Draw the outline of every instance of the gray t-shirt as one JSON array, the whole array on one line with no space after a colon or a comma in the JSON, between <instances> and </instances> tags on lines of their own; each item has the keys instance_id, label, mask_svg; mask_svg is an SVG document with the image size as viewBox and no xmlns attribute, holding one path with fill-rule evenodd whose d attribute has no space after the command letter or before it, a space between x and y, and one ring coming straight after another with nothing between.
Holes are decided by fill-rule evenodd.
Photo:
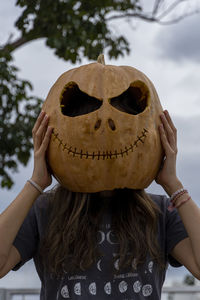
<instances>
[{"instance_id":1,"label":"gray t-shirt","mask_svg":"<svg viewBox=\"0 0 200 300\"><path fill-rule=\"evenodd\" d=\"M86 271L80 271L73 275L65 272L62 278L56 279L49 274L42 264L38 253L39 243L45 232L45 228L48 218L47 210L48 202L48 194L43 194L35 202L24 222L13 244L18 250L21 256L21 262L12 270L17 270L27 261L33 258L42 285L41 290L41 300L52 300L75 299L87 300L91 299L100 300L108 299L115 300L133 300L149 299L156 300L160 299L162 286L163 284L168 263L176 267L181 266L178 262L170 256L170 253L177 243L187 237L187 233L184 228L183 224L176 210L169 212L167 208L169 204L169 200L164 196L155 195L149 194L152 199L159 207L162 213L159 219L158 229L159 227L158 237L159 245L165 256L166 270L160 270L154 261L149 257L146 258L146 262L137 268L123 271L117 275L113 274L113 267L118 270L118 260L115 258L118 252L118 246L115 236L111 229L111 222L109 213L105 213L98 232L98 242L100 250L104 253L103 257Z\"/></svg>"}]
</instances>

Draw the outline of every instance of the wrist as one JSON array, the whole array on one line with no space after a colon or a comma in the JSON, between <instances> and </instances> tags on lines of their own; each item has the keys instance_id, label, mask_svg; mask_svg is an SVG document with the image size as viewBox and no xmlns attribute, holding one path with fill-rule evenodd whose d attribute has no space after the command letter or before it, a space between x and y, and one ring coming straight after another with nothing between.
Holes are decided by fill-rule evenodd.
<instances>
[{"instance_id":1,"label":"wrist","mask_svg":"<svg viewBox=\"0 0 200 300\"><path fill-rule=\"evenodd\" d=\"M168 195L168 196L172 197L170 196L178 190L183 188L183 186L179 179L177 178L176 178L167 185L162 187L164 188L164 189Z\"/></svg>"},{"instance_id":2,"label":"wrist","mask_svg":"<svg viewBox=\"0 0 200 300\"><path fill-rule=\"evenodd\" d=\"M42 186L39 182L39 181L36 180L32 177L26 181L30 184L37 190L42 194L44 189L46 188Z\"/></svg>"},{"instance_id":3,"label":"wrist","mask_svg":"<svg viewBox=\"0 0 200 300\"><path fill-rule=\"evenodd\" d=\"M29 179L38 185L43 191L47 186L45 186L45 185L41 183L41 180L33 176Z\"/></svg>"},{"instance_id":4,"label":"wrist","mask_svg":"<svg viewBox=\"0 0 200 300\"><path fill-rule=\"evenodd\" d=\"M31 194L35 195L36 198L42 193L37 189L27 180L27 182L26 182L24 187L30 191L31 193Z\"/></svg>"}]
</instances>

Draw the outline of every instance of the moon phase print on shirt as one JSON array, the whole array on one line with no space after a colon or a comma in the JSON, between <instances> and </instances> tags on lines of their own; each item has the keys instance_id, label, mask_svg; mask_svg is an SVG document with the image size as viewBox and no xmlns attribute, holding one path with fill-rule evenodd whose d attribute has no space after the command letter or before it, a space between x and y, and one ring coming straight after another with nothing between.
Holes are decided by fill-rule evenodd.
<instances>
[{"instance_id":1,"label":"moon phase print on shirt","mask_svg":"<svg viewBox=\"0 0 200 300\"><path fill-rule=\"evenodd\" d=\"M81 295L81 286L80 282L77 282L74 286L74 293L77 295Z\"/></svg>"},{"instance_id":2,"label":"moon phase print on shirt","mask_svg":"<svg viewBox=\"0 0 200 300\"><path fill-rule=\"evenodd\" d=\"M153 261L150 261L148 265L148 269L151 274L153 271Z\"/></svg>"},{"instance_id":3,"label":"moon phase print on shirt","mask_svg":"<svg viewBox=\"0 0 200 300\"><path fill-rule=\"evenodd\" d=\"M101 265L101 258L97 263L97 269L100 271L102 271L101 267L100 263Z\"/></svg>"},{"instance_id":4,"label":"moon phase print on shirt","mask_svg":"<svg viewBox=\"0 0 200 300\"><path fill-rule=\"evenodd\" d=\"M114 262L114 266L116 270L119 270L119 259L118 259Z\"/></svg>"},{"instance_id":5,"label":"moon phase print on shirt","mask_svg":"<svg viewBox=\"0 0 200 300\"><path fill-rule=\"evenodd\" d=\"M98 244L102 244L105 240L106 241L110 244L118 244L116 237L113 231L109 230L111 231L109 231L105 234L103 231L99 230L98 233Z\"/></svg>"},{"instance_id":6,"label":"moon phase print on shirt","mask_svg":"<svg viewBox=\"0 0 200 300\"><path fill-rule=\"evenodd\" d=\"M117 240L116 236L113 231L110 230L106 235L106 238L108 242L109 243L114 245L115 244L119 244Z\"/></svg>"},{"instance_id":7,"label":"moon phase print on shirt","mask_svg":"<svg viewBox=\"0 0 200 300\"><path fill-rule=\"evenodd\" d=\"M111 287L111 282L109 282L105 284L104 289L105 293L109 295L111 295L112 290Z\"/></svg>"},{"instance_id":8,"label":"moon phase print on shirt","mask_svg":"<svg viewBox=\"0 0 200 300\"><path fill-rule=\"evenodd\" d=\"M70 298L69 295L69 291L67 285L64 285L61 290L61 296L66 299L66 298Z\"/></svg>"},{"instance_id":9,"label":"moon phase print on shirt","mask_svg":"<svg viewBox=\"0 0 200 300\"><path fill-rule=\"evenodd\" d=\"M138 280L136 281L135 281L133 285L133 289L135 293L139 293L140 292L142 287L142 283Z\"/></svg>"},{"instance_id":10,"label":"moon phase print on shirt","mask_svg":"<svg viewBox=\"0 0 200 300\"><path fill-rule=\"evenodd\" d=\"M126 281L121 281L119 284L119 289L120 293L125 293L127 291L128 287L128 285Z\"/></svg>"},{"instance_id":11,"label":"moon phase print on shirt","mask_svg":"<svg viewBox=\"0 0 200 300\"><path fill-rule=\"evenodd\" d=\"M97 287L96 288L96 283L94 282L90 284L89 287L89 293L92 295L96 295Z\"/></svg>"},{"instance_id":12,"label":"moon phase print on shirt","mask_svg":"<svg viewBox=\"0 0 200 300\"><path fill-rule=\"evenodd\" d=\"M149 284L147 284L143 286L142 289L142 293L144 297L147 297L151 295L153 290L151 285Z\"/></svg>"},{"instance_id":13,"label":"moon phase print on shirt","mask_svg":"<svg viewBox=\"0 0 200 300\"><path fill-rule=\"evenodd\" d=\"M71 299L78 299L81 297L88 300L96 298L98 299L108 299L106 298L117 299L122 297L127 300L136 299L140 299L143 297L148 299L149 296L153 297L153 286L151 283L151 277L154 272L154 263L149 258L139 271L136 263L136 259L133 259L132 264L132 268L127 272L122 271L114 275L110 270L114 268L115 271L119 271L119 245L115 235L111 228L110 224L104 223L99 229L97 239L98 244L100 249L104 255L97 260L87 271L81 271L77 274L68 274L64 269L64 274L60 281L56 300ZM130 255L128 252L126 256Z\"/></svg>"}]
</instances>

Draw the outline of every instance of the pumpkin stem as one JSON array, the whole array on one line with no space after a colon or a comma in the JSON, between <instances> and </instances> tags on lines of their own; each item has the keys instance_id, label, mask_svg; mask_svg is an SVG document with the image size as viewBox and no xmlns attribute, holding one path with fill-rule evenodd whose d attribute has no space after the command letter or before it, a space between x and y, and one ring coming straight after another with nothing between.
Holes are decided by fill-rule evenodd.
<instances>
[{"instance_id":1,"label":"pumpkin stem","mask_svg":"<svg viewBox=\"0 0 200 300\"><path fill-rule=\"evenodd\" d=\"M97 59L97 62L102 64L105 65L105 63L104 54L100 54Z\"/></svg>"}]
</instances>

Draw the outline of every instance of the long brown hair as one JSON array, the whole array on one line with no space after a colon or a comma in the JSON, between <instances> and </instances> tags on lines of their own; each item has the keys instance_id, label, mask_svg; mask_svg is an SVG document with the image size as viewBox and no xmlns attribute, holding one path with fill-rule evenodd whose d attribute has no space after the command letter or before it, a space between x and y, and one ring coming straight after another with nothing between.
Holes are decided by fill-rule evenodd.
<instances>
[{"instance_id":1,"label":"long brown hair","mask_svg":"<svg viewBox=\"0 0 200 300\"><path fill-rule=\"evenodd\" d=\"M61 186L58 186L55 191L50 193L49 212L49 219L45 237L41 244L40 252L43 258L44 263L49 270L49 272L58 276L62 275L63 269L68 272L72 273L78 270L84 270L88 268L102 255L98 248L97 237L97 233L106 202L108 203L108 199L103 200L98 193L90 194L77 193L69 191ZM161 266L163 265L163 260L157 240L158 219L160 211L157 206L145 192L144 190L137 190L124 189L120 190L115 190L114 196L110 199L109 204L112 217L112 227L118 240L119 246L119 270L125 267L132 267L133 258L137 265L141 264L145 261L147 254L150 254L151 258ZM126 253L130 253L127 260Z\"/></svg>"}]
</instances>

